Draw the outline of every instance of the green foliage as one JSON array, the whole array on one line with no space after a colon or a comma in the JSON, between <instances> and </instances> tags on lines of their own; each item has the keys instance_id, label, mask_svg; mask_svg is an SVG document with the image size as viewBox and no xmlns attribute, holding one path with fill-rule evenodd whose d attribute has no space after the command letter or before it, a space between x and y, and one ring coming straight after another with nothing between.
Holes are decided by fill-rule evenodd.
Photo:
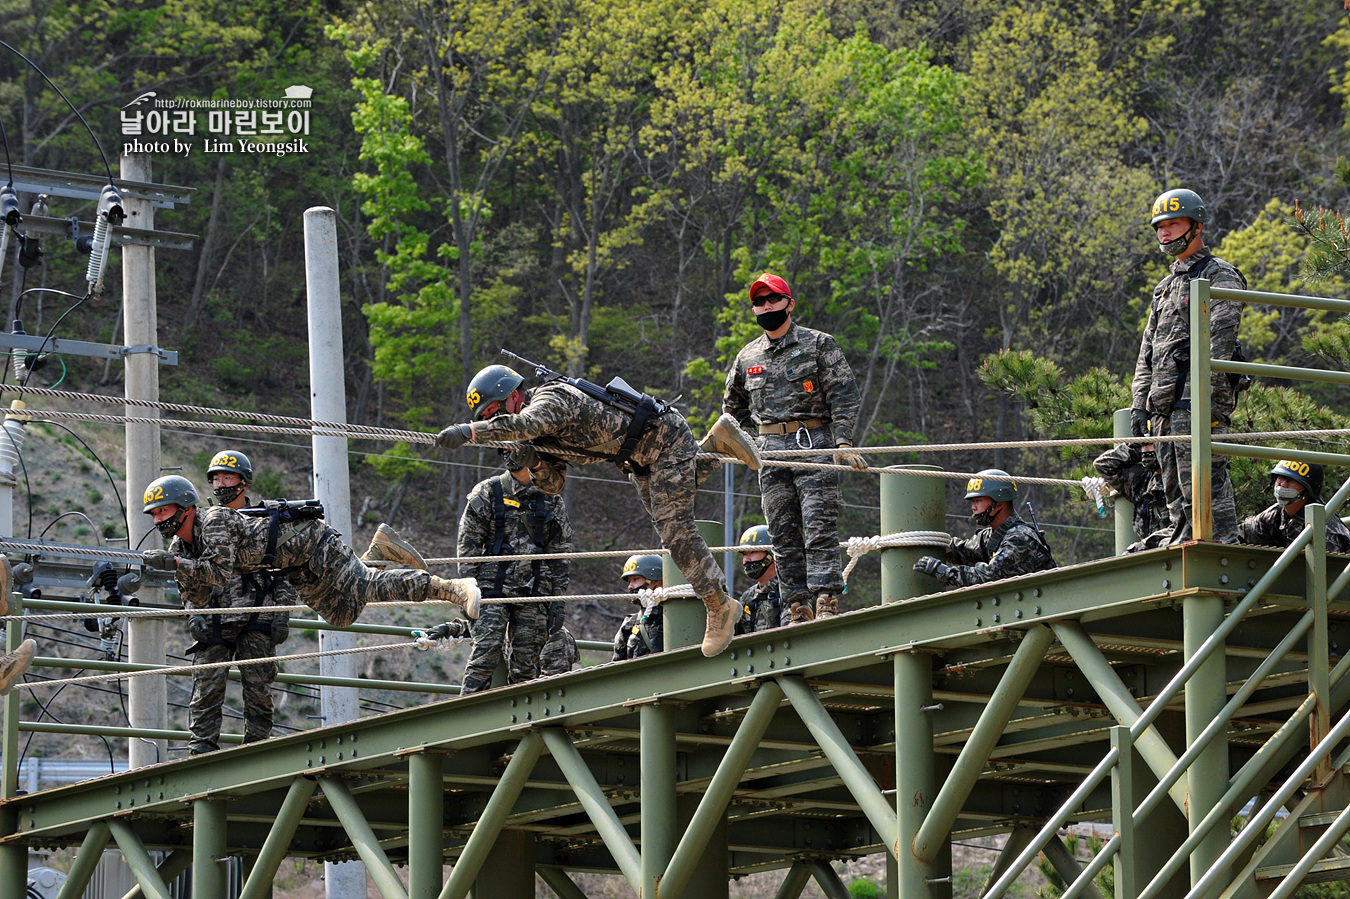
<instances>
[{"instance_id":1,"label":"green foliage","mask_svg":"<svg viewBox=\"0 0 1350 899\"><path fill-rule=\"evenodd\" d=\"M849 882L847 887L849 895L855 899L884 899L886 892L885 888L874 881L866 878L857 878Z\"/></svg>"},{"instance_id":2,"label":"green foliage","mask_svg":"<svg viewBox=\"0 0 1350 899\"><path fill-rule=\"evenodd\" d=\"M367 456L365 460L378 474L384 480L391 483L396 483L417 475L428 476L434 469L430 464L419 459L410 445L403 441L398 441L380 454Z\"/></svg>"},{"instance_id":3,"label":"green foliage","mask_svg":"<svg viewBox=\"0 0 1350 899\"><path fill-rule=\"evenodd\" d=\"M1334 279L1338 283L1344 283L1344 276L1350 275L1350 229L1341 213L1320 207L1314 212L1308 212L1296 203L1294 211L1294 230L1306 241L1307 255L1302 272L1309 282L1317 284Z\"/></svg>"}]
</instances>

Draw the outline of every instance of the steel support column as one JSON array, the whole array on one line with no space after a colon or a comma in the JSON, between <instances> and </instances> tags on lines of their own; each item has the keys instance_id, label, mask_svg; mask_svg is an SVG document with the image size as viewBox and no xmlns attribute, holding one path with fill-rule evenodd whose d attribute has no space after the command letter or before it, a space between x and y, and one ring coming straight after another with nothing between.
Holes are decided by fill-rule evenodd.
<instances>
[{"instance_id":1,"label":"steel support column","mask_svg":"<svg viewBox=\"0 0 1350 899\"><path fill-rule=\"evenodd\" d=\"M825 859L809 859L804 863L828 899L851 899L851 895L839 876Z\"/></svg>"},{"instance_id":2,"label":"steel support column","mask_svg":"<svg viewBox=\"0 0 1350 899\"><path fill-rule=\"evenodd\" d=\"M238 899L266 899L270 894L272 883L279 866L286 856L289 844L300 822L317 787L317 782L311 778L299 777L293 781L259 852Z\"/></svg>"},{"instance_id":3,"label":"steel support column","mask_svg":"<svg viewBox=\"0 0 1350 899\"><path fill-rule=\"evenodd\" d=\"M640 730L641 886L638 892L639 899L650 899L658 895L658 887L675 851L679 837L676 826L676 790L677 776L675 708L672 704L648 703L639 709Z\"/></svg>"},{"instance_id":4,"label":"steel support column","mask_svg":"<svg viewBox=\"0 0 1350 899\"><path fill-rule=\"evenodd\" d=\"M1305 551L1305 562L1308 604L1314 615L1312 630L1308 642L1309 691L1318 698L1311 720L1310 747L1315 747L1323 740L1330 729L1331 720L1328 603L1326 543L1327 508L1319 504L1309 504L1304 508L1306 525L1312 532L1312 539ZM1331 760L1329 756L1318 766L1315 778L1322 783L1331 775Z\"/></svg>"},{"instance_id":5,"label":"steel support column","mask_svg":"<svg viewBox=\"0 0 1350 899\"><path fill-rule=\"evenodd\" d=\"M937 847L944 842L1008 723L1011 719L1054 639L1053 631L1042 625L1035 625L1027 630L1014 655L932 804L913 841L915 855L929 865L936 860Z\"/></svg>"},{"instance_id":6,"label":"steel support column","mask_svg":"<svg viewBox=\"0 0 1350 899\"><path fill-rule=\"evenodd\" d=\"M170 899L170 894L164 880L140 840L125 821L117 818L108 822L108 826L123 856L147 899Z\"/></svg>"},{"instance_id":7,"label":"steel support column","mask_svg":"<svg viewBox=\"0 0 1350 899\"><path fill-rule=\"evenodd\" d=\"M534 860L535 856L535 837L534 832L504 829L499 831L491 846L488 858L476 878L471 895L473 899L534 899L536 892Z\"/></svg>"},{"instance_id":8,"label":"steel support column","mask_svg":"<svg viewBox=\"0 0 1350 899\"><path fill-rule=\"evenodd\" d=\"M784 697L783 689L772 680L761 684L674 852L660 884L660 899L679 899L696 867L714 830L725 820L725 811L751 759ZM646 726L644 722L643 793L644 873L647 853L646 767L645 742ZM672 780L671 795L674 799L674 785Z\"/></svg>"},{"instance_id":9,"label":"steel support column","mask_svg":"<svg viewBox=\"0 0 1350 899\"><path fill-rule=\"evenodd\" d=\"M76 853L61 889L55 899L78 899L83 895L90 880L111 837L111 833L106 823L101 821L94 823L86 833L84 840Z\"/></svg>"},{"instance_id":10,"label":"steel support column","mask_svg":"<svg viewBox=\"0 0 1350 899\"><path fill-rule=\"evenodd\" d=\"M1114 514L1115 551L1117 555L1124 554L1129 545L1137 539L1133 529L1134 506L1129 496L1122 494L1116 497L1113 504ZM1131 438L1131 408L1116 410L1113 415L1113 436L1119 438Z\"/></svg>"},{"instance_id":11,"label":"steel support column","mask_svg":"<svg viewBox=\"0 0 1350 899\"><path fill-rule=\"evenodd\" d=\"M1030 844L1035 836L1034 828L1019 825L1013 827L988 876L981 892L981 896L987 894L991 888L1008 869L1012 863Z\"/></svg>"},{"instance_id":12,"label":"steel support column","mask_svg":"<svg viewBox=\"0 0 1350 899\"><path fill-rule=\"evenodd\" d=\"M882 536L913 531L945 531L945 478L906 473L916 471L938 471L940 467L928 465L889 466L880 475L880 499L881 505L880 532ZM912 566L921 556L934 552L933 548L914 546L880 549L881 569L881 603L894 602L934 592L938 586L931 578L913 571Z\"/></svg>"},{"instance_id":13,"label":"steel support column","mask_svg":"<svg viewBox=\"0 0 1350 899\"><path fill-rule=\"evenodd\" d=\"M1057 836L1046 845L1044 853L1056 871L1067 885L1075 883L1084 872L1083 868L1066 846L1062 839ZM1094 883L1089 882L1082 890L1080 894L1088 899L1102 899L1101 894Z\"/></svg>"},{"instance_id":14,"label":"steel support column","mask_svg":"<svg viewBox=\"0 0 1350 899\"><path fill-rule=\"evenodd\" d=\"M158 865L155 870L161 882L166 885L171 884L178 876L191 867L193 856L192 851L181 849L173 852ZM139 884L126 893L121 899L145 899L146 894Z\"/></svg>"},{"instance_id":15,"label":"steel support column","mask_svg":"<svg viewBox=\"0 0 1350 899\"><path fill-rule=\"evenodd\" d=\"M688 883L684 891L686 897L697 897L701 899L729 899L730 876L729 871L730 856L727 821L724 814L712 820L712 827L708 830L705 844L688 878ZM677 822L687 830L702 806L699 794L686 793L677 797ZM663 880L658 899L664 899L665 884Z\"/></svg>"},{"instance_id":16,"label":"steel support column","mask_svg":"<svg viewBox=\"0 0 1350 899\"><path fill-rule=\"evenodd\" d=\"M436 899L443 885L442 875L444 864L444 754L438 750L417 752L409 757L408 824L408 865L409 899Z\"/></svg>"},{"instance_id":17,"label":"steel support column","mask_svg":"<svg viewBox=\"0 0 1350 899\"><path fill-rule=\"evenodd\" d=\"M1190 509L1192 540L1214 540L1212 481L1212 425L1211 368L1210 282L1202 278L1190 281L1190 342L1189 382L1191 386L1191 459L1192 501ZM1178 471L1179 478L1186 474Z\"/></svg>"},{"instance_id":18,"label":"steel support column","mask_svg":"<svg viewBox=\"0 0 1350 899\"><path fill-rule=\"evenodd\" d=\"M353 844L355 850L367 869L371 880L384 899L408 899L402 883L346 783L336 777L321 777L319 782L323 789L323 793Z\"/></svg>"},{"instance_id":19,"label":"steel support column","mask_svg":"<svg viewBox=\"0 0 1350 899\"><path fill-rule=\"evenodd\" d=\"M537 868L536 873L553 892L561 899L587 899L585 893L575 884L564 870L557 868Z\"/></svg>"},{"instance_id":20,"label":"steel support column","mask_svg":"<svg viewBox=\"0 0 1350 899\"><path fill-rule=\"evenodd\" d=\"M227 874L225 865L226 859L227 833L226 808L223 800L206 798L193 800L193 851L192 882L194 899L226 899Z\"/></svg>"},{"instance_id":21,"label":"steel support column","mask_svg":"<svg viewBox=\"0 0 1350 899\"><path fill-rule=\"evenodd\" d=\"M1195 759L1183 781L1187 786L1189 795L1186 810L1189 831L1194 832L1225 791L1229 769L1227 729L1218 731ZM1187 745L1193 745L1215 718L1221 715L1227 702L1226 675L1227 662L1224 646L1220 645L1185 684L1185 721ZM1204 595L1187 597L1182 604L1184 656L1189 661L1224 621L1224 604L1221 598ZM1214 828L1190 856L1191 879L1194 883L1209 867L1228 844L1227 829Z\"/></svg>"},{"instance_id":22,"label":"steel support column","mask_svg":"<svg viewBox=\"0 0 1350 899\"><path fill-rule=\"evenodd\" d=\"M1118 750L1119 754L1116 766L1112 773L1112 797L1113 829L1121 836L1121 847L1114 860L1114 899L1135 899L1139 889L1139 878L1135 852L1134 799L1135 753L1128 727L1117 725L1111 729L1112 746Z\"/></svg>"},{"instance_id":23,"label":"steel support column","mask_svg":"<svg viewBox=\"0 0 1350 899\"><path fill-rule=\"evenodd\" d=\"M936 858L938 847L924 847L923 854L915 849L915 839L932 805L936 782L931 714L932 698L932 656L926 653L899 653L894 657L896 773L896 835L894 840L886 839L887 848L897 861L897 892L900 899L929 899L931 892L928 881L933 876L934 866L922 858ZM938 838L945 841L948 834L944 831Z\"/></svg>"},{"instance_id":24,"label":"steel support column","mask_svg":"<svg viewBox=\"0 0 1350 899\"><path fill-rule=\"evenodd\" d=\"M1074 620L1051 623L1055 634L1118 722L1131 727L1143 714L1133 696L1079 622ZM1158 778L1163 778L1176 762L1176 757L1155 727L1149 727L1136 738L1135 744L1140 755ZM1185 785L1179 781L1169 790L1169 794L1184 815L1188 808Z\"/></svg>"},{"instance_id":25,"label":"steel support column","mask_svg":"<svg viewBox=\"0 0 1350 899\"><path fill-rule=\"evenodd\" d=\"M545 739L536 732L529 732L522 738L482 812L440 894L440 899L461 899L468 894L502 830L504 824L542 753Z\"/></svg>"},{"instance_id":26,"label":"steel support column","mask_svg":"<svg viewBox=\"0 0 1350 899\"><path fill-rule=\"evenodd\" d=\"M852 748L811 687L798 677L783 677L778 681L789 701L808 729L873 827L881 836L889 851L897 853L897 824L896 813ZM922 795L924 799L931 794L931 780L929 790ZM897 704L901 701L897 694Z\"/></svg>"},{"instance_id":27,"label":"steel support column","mask_svg":"<svg viewBox=\"0 0 1350 899\"><path fill-rule=\"evenodd\" d=\"M669 598L663 602L663 645L666 650L701 644L706 624L705 607L699 598ZM689 583L668 553L663 558L663 584L668 587ZM698 520L696 526L701 537L709 546L716 546L724 526L721 522Z\"/></svg>"},{"instance_id":28,"label":"steel support column","mask_svg":"<svg viewBox=\"0 0 1350 899\"><path fill-rule=\"evenodd\" d=\"M641 859L628 834L590 770L565 732L558 728L546 728L541 731L544 741L567 781L574 791L605 845L634 891L640 893L642 868ZM452 899L447 894L442 899Z\"/></svg>"},{"instance_id":29,"label":"steel support column","mask_svg":"<svg viewBox=\"0 0 1350 899\"><path fill-rule=\"evenodd\" d=\"M12 799L18 795L19 731L21 702L23 695L21 690L15 689L1 699L0 704L4 714L3 727L0 733L0 799ZM12 621L5 626L5 653L15 652L24 640L25 630L22 621ZM7 597L10 615L23 615L22 597L15 590Z\"/></svg>"},{"instance_id":30,"label":"steel support column","mask_svg":"<svg viewBox=\"0 0 1350 899\"><path fill-rule=\"evenodd\" d=\"M798 899L811 878L811 872L803 861L794 861L775 895L775 899Z\"/></svg>"}]
</instances>

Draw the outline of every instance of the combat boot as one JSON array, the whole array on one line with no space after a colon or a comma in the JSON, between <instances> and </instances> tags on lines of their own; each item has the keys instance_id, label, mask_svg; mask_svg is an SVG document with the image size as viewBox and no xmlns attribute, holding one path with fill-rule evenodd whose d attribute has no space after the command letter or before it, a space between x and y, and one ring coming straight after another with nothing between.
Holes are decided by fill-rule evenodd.
<instances>
[{"instance_id":1,"label":"combat boot","mask_svg":"<svg viewBox=\"0 0 1350 899\"><path fill-rule=\"evenodd\" d=\"M732 456L743 462L752 470L759 470L763 463L754 441L742 429L734 417L727 413L723 413L705 436L699 443L700 448L709 452Z\"/></svg>"},{"instance_id":2,"label":"combat boot","mask_svg":"<svg viewBox=\"0 0 1350 899\"><path fill-rule=\"evenodd\" d=\"M387 524L381 523L372 537L369 547L361 557L363 562L380 561L387 561L399 566L422 570L427 568L424 558L416 549Z\"/></svg>"},{"instance_id":3,"label":"combat boot","mask_svg":"<svg viewBox=\"0 0 1350 899\"><path fill-rule=\"evenodd\" d=\"M832 594L821 594L816 598L815 617L819 619L838 616L838 600L836 596Z\"/></svg>"},{"instance_id":4,"label":"combat boot","mask_svg":"<svg viewBox=\"0 0 1350 899\"><path fill-rule=\"evenodd\" d=\"M725 650L733 637L735 623L742 615L742 606L738 600L730 598L725 592L718 590L712 598L703 600L706 611L706 627L701 647L704 657L713 657Z\"/></svg>"},{"instance_id":5,"label":"combat boot","mask_svg":"<svg viewBox=\"0 0 1350 899\"><path fill-rule=\"evenodd\" d=\"M27 672L35 656L36 650L35 640L27 639L15 651L0 657L0 696L9 694L21 683L23 675Z\"/></svg>"},{"instance_id":6,"label":"combat boot","mask_svg":"<svg viewBox=\"0 0 1350 899\"><path fill-rule=\"evenodd\" d=\"M481 592L475 579L471 578L446 579L432 574L427 599L448 601L461 607L468 618L475 619L479 618L481 603Z\"/></svg>"},{"instance_id":7,"label":"combat boot","mask_svg":"<svg viewBox=\"0 0 1350 899\"><path fill-rule=\"evenodd\" d=\"M804 624L814 620L815 613L810 604L805 602L793 602L790 607L790 615L789 626Z\"/></svg>"}]
</instances>

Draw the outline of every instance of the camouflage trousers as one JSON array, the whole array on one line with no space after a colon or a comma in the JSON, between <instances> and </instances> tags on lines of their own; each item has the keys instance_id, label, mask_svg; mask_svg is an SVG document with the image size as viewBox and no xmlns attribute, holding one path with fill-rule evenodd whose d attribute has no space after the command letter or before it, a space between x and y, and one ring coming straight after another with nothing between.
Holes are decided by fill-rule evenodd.
<instances>
[{"instance_id":1,"label":"camouflage trousers","mask_svg":"<svg viewBox=\"0 0 1350 899\"><path fill-rule=\"evenodd\" d=\"M844 591L837 525L841 496L838 471L767 466L758 471L762 507L769 530L784 612L795 602L813 603L819 594L841 595ZM798 449L794 435L767 435L761 438L760 450ZM810 432L819 446L830 436L827 428ZM830 463L834 458L825 454L807 457L803 461Z\"/></svg>"},{"instance_id":2,"label":"camouflage trousers","mask_svg":"<svg viewBox=\"0 0 1350 899\"><path fill-rule=\"evenodd\" d=\"M315 542L306 567L286 570L286 578L297 591L302 601L332 625L345 626L355 622L368 602L422 602L427 598L431 583L429 571L408 569L376 569L365 566L354 551L343 542L336 531L328 529Z\"/></svg>"},{"instance_id":3,"label":"camouflage trousers","mask_svg":"<svg viewBox=\"0 0 1350 899\"><path fill-rule=\"evenodd\" d=\"M579 659L579 650L575 638L565 626L549 637L540 654L540 675L549 676L567 673ZM515 653L514 643L510 652Z\"/></svg>"},{"instance_id":4,"label":"camouflage trousers","mask_svg":"<svg viewBox=\"0 0 1350 899\"><path fill-rule=\"evenodd\" d=\"M190 753L194 755L218 750L229 667L193 671L193 688L189 707ZM244 742L258 741L270 736L273 723L273 704L270 687L278 675L276 663L239 665L243 694ZM238 635L233 646L220 644L201 647L193 656L193 664L202 664L272 658L275 654L270 632L246 631Z\"/></svg>"},{"instance_id":5,"label":"camouflage trousers","mask_svg":"<svg viewBox=\"0 0 1350 899\"><path fill-rule=\"evenodd\" d=\"M548 602L528 603L495 603L488 600L481 605L480 617L471 624L472 647L461 686L461 697L491 688L493 674L502 660L506 644L511 643L507 659L509 684L521 683L538 677L540 672L540 654L548 638Z\"/></svg>"},{"instance_id":6,"label":"camouflage trousers","mask_svg":"<svg viewBox=\"0 0 1350 899\"><path fill-rule=\"evenodd\" d=\"M1171 529L1170 544L1178 544L1192 539L1192 455L1190 442L1157 444L1157 456L1161 467L1163 486L1167 498ZM1228 458L1214 454L1211 466L1211 500L1215 540L1224 543L1238 543L1238 525L1233 487L1229 475ZM1191 428L1191 416L1189 410L1173 410L1170 416L1152 415L1153 433L1160 436L1189 435ZM1228 425L1215 421L1210 432L1217 437L1228 433Z\"/></svg>"},{"instance_id":7,"label":"camouflage trousers","mask_svg":"<svg viewBox=\"0 0 1350 899\"><path fill-rule=\"evenodd\" d=\"M680 418L678 427L663 427L663 445L658 461L647 470L629 474L665 548L669 551L673 560L700 599L710 598L724 588L725 579L709 548L697 531L694 518L694 501L701 474L705 478L716 464L698 465L696 458L698 448L686 423Z\"/></svg>"}]
</instances>

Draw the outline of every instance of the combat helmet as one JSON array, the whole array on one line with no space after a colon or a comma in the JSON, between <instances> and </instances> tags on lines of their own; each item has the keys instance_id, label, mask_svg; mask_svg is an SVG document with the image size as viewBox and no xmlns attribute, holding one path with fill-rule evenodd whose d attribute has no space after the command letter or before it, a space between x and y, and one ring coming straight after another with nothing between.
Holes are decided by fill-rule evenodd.
<instances>
[{"instance_id":1,"label":"combat helmet","mask_svg":"<svg viewBox=\"0 0 1350 899\"><path fill-rule=\"evenodd\" d=\"M740 538L737 550L739 552L747 552L759 549L769 549L772 543L767 525L757 525L745 530Z\"/></svg>"},{"instance_id":2,"label":"combat helmet","mask_svg":"<svg viewBox=\"0 0 1350 899\"><path fill-rule=\"evenodd\" d=\"M253 471L250 459L244 453L234 450L222 450L211 459L206 472L209 480L210 475L218 472L238 474L244 483L253 483Z\"/></svg>"},{"instance_id":3,"label":"combat helmet","mask_svg":"<svg viewBox=\"0 0 1350 899\"><path fill-rule=\"evenodd\" d=\"M621 577L625 582L631 577L640 576L651 582L663 581L663 561L662 556L655 554L638 554L629 557L622 568Z\"/></svg>"},{"instance_id":4,"label":"combat helmet","mask_svg":"<svg viewBox=\"0 0 1350 899\"><path fill-rule=\"evenodd\" d=\"M1177 218L1189 218L1202 224L1207 224L1210 219L1209 212L1202 198L1194 191L1183 188L1167 190L1156 198L1152 206L1150 226L1154 228L1161 222Z\"/></svg>"},{"instance_id":5,"label":"combat helmet","mask_svg":"<svg viewBox=\"0 0 1350 899\"><path fill-rule=\"evenodd\" d=\"M172 504L185 508L196 504L200 497L195 487L187 478L177 475L167 475L152 481L146 488L143 499L143 512L149 514L155 509Z\"/></svg>"},{"instance_id":6,"label":"combat helmet","mask_svg":"<svg viewBox=\"0 0 1350 899\"><path fill-rule=\"evenodd\" d=\"M1286 460L1280 461L1271 469L1270 476L1272 483L1276 477L1282 476L1295 481L1304 487L1308 501L1315 503L1322 502L1321 495L1324 479L1324 469L1320 464Z\"/></svg>"},{"instance_id":7,"label":"combat helmet","mask_svg":"<svg viewBox=\"0 0 1350 899\"><path fill-rule=\"evenodd\" d=\"M478 410L485 408L495 401L503 401L523 383L523 376L507 366L494 364L479 371L469 383L466 393L467 402L473 418L477 420L482 417Z\"/></svg>"},{"instance_id":8,"label":"combat helmet","mask_svg":"<svg viewBox=\"0 0 1350 899\"><path fill-rule=\"evenodd\" d=\"M1000 469L987 469L979 472L968 480L965 496L967 500L979 497L988 497L994 502L1014 502L1017 498L1019 489L1011 475Z\"/></svg>"}]
</instances>

